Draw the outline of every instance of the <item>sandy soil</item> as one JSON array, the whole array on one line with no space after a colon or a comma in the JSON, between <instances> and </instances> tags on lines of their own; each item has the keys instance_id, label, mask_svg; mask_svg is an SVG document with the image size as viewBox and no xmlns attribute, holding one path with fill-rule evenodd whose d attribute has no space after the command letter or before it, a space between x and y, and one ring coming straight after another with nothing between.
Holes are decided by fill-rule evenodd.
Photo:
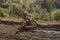
<instances>
[{"instance_id":1,"label":"sandy soil","mask_svg":"<svg viewBox=\"0 0 60 40\"><path fill-rule=\"evenodd\" d=\"M18 28L19 27L21 26L19 25L12 25L0 24L0 40L60 40L60 34L55 34L51 33L53 34L48 34L44 32L40 31L41 32L37 32L31 31L33 32L30 31L20 32L16 35L14 35Z\"/></svg>"}]
</instances>

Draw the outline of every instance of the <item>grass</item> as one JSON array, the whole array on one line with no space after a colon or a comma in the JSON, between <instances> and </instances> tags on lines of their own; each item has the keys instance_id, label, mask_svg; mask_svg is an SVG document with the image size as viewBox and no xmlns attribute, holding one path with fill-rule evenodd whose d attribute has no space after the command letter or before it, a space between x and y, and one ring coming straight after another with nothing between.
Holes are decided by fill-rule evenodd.
<instances>
[{"instance_id":1,"label":"grass","mask_svg":"<svg viewBox=\"0 0 60 40\"><path fill-rule=\"evenodd\" d=\"M0 20L7 21L19 22L20 22L20 19L12 17L8 18L4 18L0 17Z\"/></svg>"},{"instance_id":2,"label":"grass","mask_svg":"<svg viewBox=\"0 0 60 40\"><path fill-rule=\"evenodd\" d=\"M60 26L60 21L46 21L38 20L37 23L43 25L50 25L59 24Z\"/></svg>"},{"instance_id":3,"label":"grass","mask_svg":"<svg viewBox=\"0 0 60 40\"><path fill-rule=\"evenodd\" d=\"M37 20L37 23L43 25L51 25L56 24L60 24L60 21L47 21ZM21 22L21 18L17 19L19 18L9 17L11 18L4 18L0 17L0 20L7 21L17 22Z\"/></svg>"}]
</instances>

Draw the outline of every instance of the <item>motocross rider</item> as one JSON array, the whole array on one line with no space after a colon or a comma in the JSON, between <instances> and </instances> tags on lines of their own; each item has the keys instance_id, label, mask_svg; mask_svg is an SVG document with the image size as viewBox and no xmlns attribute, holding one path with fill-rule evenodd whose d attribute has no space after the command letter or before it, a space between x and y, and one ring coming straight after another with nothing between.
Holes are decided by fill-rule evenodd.
<instances>
[{"instance_id":1,"label":"motocross rider","mask_svg":"<svg viewBox=\"0 0 60 40\"><path fill-rule=\"evenodd\" d=\"M28 11L24 11L22 14L22 19L24 20L21 20L25 23L27 21L31 20L31 14L28 13Z\"/></svg>"}]
</instances>

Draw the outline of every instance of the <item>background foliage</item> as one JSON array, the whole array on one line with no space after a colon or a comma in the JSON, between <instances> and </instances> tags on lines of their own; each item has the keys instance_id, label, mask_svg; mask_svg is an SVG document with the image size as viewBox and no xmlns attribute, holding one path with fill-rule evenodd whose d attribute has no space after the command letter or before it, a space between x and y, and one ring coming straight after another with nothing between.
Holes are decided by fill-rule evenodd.
<instances>
[{"instance_id":1,"label":"background foliage","mask_svg":"<svg viewBox=\"0 0 60 40\"><path fill-rule=\"evenodd\" d=\"M21 13L25 10L29 11L28 12L33 14L34 16L33 17L34 19L43 20L60 20L60 0L0 0L0 17L9 17L7 18L12 17L20 18L21 17Z\"/></svg>"}]
</instances>

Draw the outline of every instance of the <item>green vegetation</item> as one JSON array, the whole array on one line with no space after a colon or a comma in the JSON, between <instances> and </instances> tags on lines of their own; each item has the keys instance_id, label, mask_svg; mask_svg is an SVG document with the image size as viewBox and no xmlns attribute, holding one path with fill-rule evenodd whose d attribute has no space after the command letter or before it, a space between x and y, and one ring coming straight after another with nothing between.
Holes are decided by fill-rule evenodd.
<instances>
[{"instance_id":1,"label":"green vegetation","mask_svg":"<svg viewBox=\"0 0 60 40\"><path fill-rule=\"evenodd\" d=\"M59 21L60 19L60 9L53 12L55 13L52 13L52 16L53 20Z\"/></svg>"},{"instance_id":2,"label":"green vegetation","mask_svg":"<svg viewBox=\"0 0 60 40\"><path fill-rule=\"evenodd\" d=\"M28 12L33 14L34 15L33 18L35 19L48 21L46 20L56 20L56 21L60 20L60 4L59 6L60 2L60 1L54 0L29 0L31 1L27 0L0 0L0 17L4 18L8 18L12 17L19 18L21 17L21 13L25 10L29 11ZM33 1L33 2L32 3L32 1Z\"/></svg>"}]
</instances>

